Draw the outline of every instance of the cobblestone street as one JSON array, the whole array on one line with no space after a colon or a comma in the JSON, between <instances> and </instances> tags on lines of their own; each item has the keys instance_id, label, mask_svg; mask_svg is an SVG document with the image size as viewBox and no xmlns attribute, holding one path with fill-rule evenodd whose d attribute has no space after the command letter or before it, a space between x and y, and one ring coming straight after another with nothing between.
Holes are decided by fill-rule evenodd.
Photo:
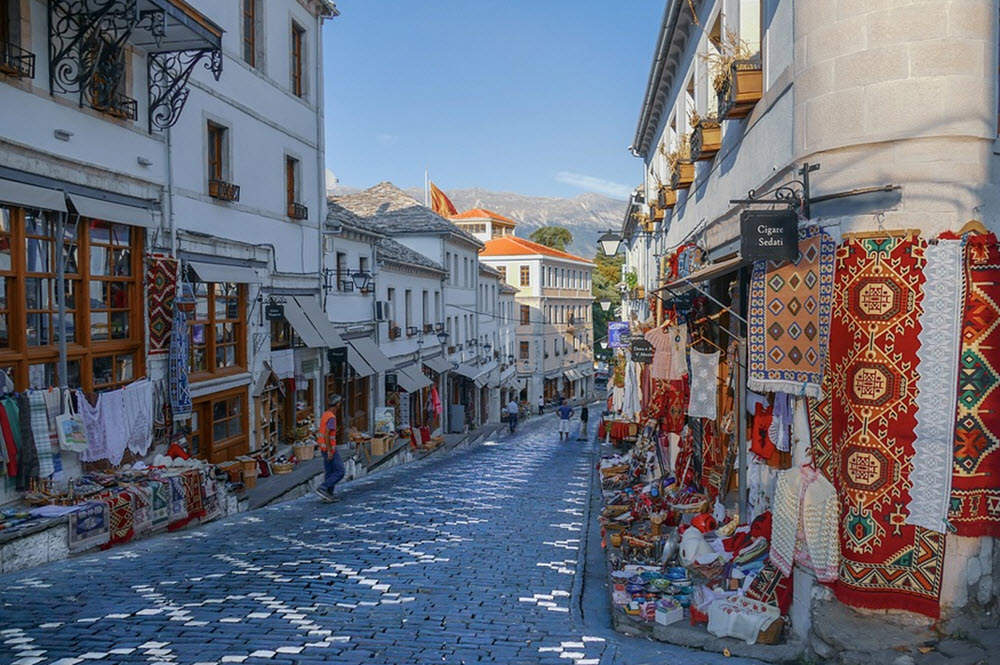
<instances>
[{"instance_id":1,"label":"cobblestone street","mask_svg":"<svg viewBox=\"0 0 1000 665\"><path fill-rule=\"evenodd\" d=\"M600 663L733 663L739 660L617 636L608 629L607 607L592 597L586 617L580 609L592 444L558 442L552 415L526 422L521 432L344 485L342 502L328 505L311 496L188 531L164 535L98 554L0 577L0 662L22 665L70 665L76 663L449 663L476 662L593 665ZM605 593L597 583L586 594Z\"/></svg>"}]
</instances>

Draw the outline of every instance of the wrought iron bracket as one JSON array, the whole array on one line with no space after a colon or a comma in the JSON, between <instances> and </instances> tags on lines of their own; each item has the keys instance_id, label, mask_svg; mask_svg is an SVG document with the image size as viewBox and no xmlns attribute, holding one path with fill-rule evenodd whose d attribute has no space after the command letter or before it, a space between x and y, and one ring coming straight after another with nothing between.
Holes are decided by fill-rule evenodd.
<instances>
[{"instance_id":1,"label":"wrought iron bracket","mask_svg":"<svg viewBox=\"0 0 1000 665\"><path fill-rule=\"evenodd\" d=\"M755 204L768 205L786 205L793 209L799 210L805 219L810 219L810 186L809 173L820 169L820 164L803 163L802 167L796 172L802 179L795 179L763 192L751 189L747 194L747 198L730 200L731 204L751 205Z\"/></svg>"},{"instance_id":2,"label":"wrought iron bracket","mask_svg":"<svg viewBox=\"0 0 1000 665\"><path fill-rule=\"evenodd\" d=\"M101 51L107 46L119 51L128 39L141 19L136 0L52 0L48 3L49 93L79 93L81 106L86 92L92 85L96 68L101 60Z\"/></svg>"},{"instance_id":3,"label":"wrought iron bracket","mask_svg":"<svg viewBox=\"0 0 1000 665\"><path fill-rule=\"evenodd\" d=\"M220 79L223 66L221 49L206 48L202 49L148 54L149 131L164 130L174 125L179 118L190 92L187 84L190 76L197 64L207 57L204 67L212 73L216 81Z\"/></svg>"}]
</instances>

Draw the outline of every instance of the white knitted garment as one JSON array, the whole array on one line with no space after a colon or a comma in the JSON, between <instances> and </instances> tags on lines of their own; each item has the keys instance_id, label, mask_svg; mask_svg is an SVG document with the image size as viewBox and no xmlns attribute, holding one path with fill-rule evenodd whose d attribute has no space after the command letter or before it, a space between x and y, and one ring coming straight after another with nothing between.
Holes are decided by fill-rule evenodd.
<instances>
[{"instance_id":1,"label":"white knitted garment","mask_svg":"<svg viewBox=\"0 0 1000 665\"><path fill-rule=\"evenodd\" d=\"M801 528L807 553L796 553L796 561L801 563L813 571L820 582L834 582L838 579L839 557L839 536L838 527L839 507L835 487L818 471L806 467L802 469Z\"/></svg>"},{"instance_id":2,"label":"white knitted garment","mask_svg":"<svg viewBox=\"0 0 1000 665\"><path fill-rule=\"evenodd\" d=\"M770 558L783 575L790 576L795 558L796 535L799 527L799 498L801 493L802 473L799 468L791 468L778 474L772 509L772 530Z\"/></svg>"}]
</instances>

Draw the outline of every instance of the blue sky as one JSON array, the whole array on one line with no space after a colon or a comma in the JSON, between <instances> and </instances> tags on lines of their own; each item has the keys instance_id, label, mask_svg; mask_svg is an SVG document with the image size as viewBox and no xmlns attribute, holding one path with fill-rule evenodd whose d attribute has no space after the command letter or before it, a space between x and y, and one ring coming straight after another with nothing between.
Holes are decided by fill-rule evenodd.
<instances>
[{"instance_id":1,"label":"blue sky","mask_svg":"<svg viewBox=\"0 0 1000 665\"><path fill-rule=\"evenodd\" d=\"M580 0L336 0L341 16L327 23L324 34L327 147L327 164L344 186L367 187L387 179L402 187L422 187L425 167L435 183L444 189L475 187L537 195L573 197L587 190L622 198L641 180L642 162L626 152L634 134L665 0L627 0L623 2Z\"/></svg>"}]
</instances>

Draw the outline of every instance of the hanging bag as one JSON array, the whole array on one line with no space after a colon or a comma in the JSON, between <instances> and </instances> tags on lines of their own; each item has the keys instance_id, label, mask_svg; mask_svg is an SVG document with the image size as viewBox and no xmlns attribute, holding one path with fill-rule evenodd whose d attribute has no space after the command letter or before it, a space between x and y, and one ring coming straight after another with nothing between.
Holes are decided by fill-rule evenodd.
<instances>
[{"instance_id":1,"label":"hanging bag","mask_svg":"<svg viewBox=\"0 0 1000 665\"><path fill-rule=\"evenodd\" d=\"M56 428L61 449L77 452L83 452L89 447L82 417L74 408L72 399L69 391L64 391L64 403L63 413L56 417Z\"/></svg>"}]
</instances>

